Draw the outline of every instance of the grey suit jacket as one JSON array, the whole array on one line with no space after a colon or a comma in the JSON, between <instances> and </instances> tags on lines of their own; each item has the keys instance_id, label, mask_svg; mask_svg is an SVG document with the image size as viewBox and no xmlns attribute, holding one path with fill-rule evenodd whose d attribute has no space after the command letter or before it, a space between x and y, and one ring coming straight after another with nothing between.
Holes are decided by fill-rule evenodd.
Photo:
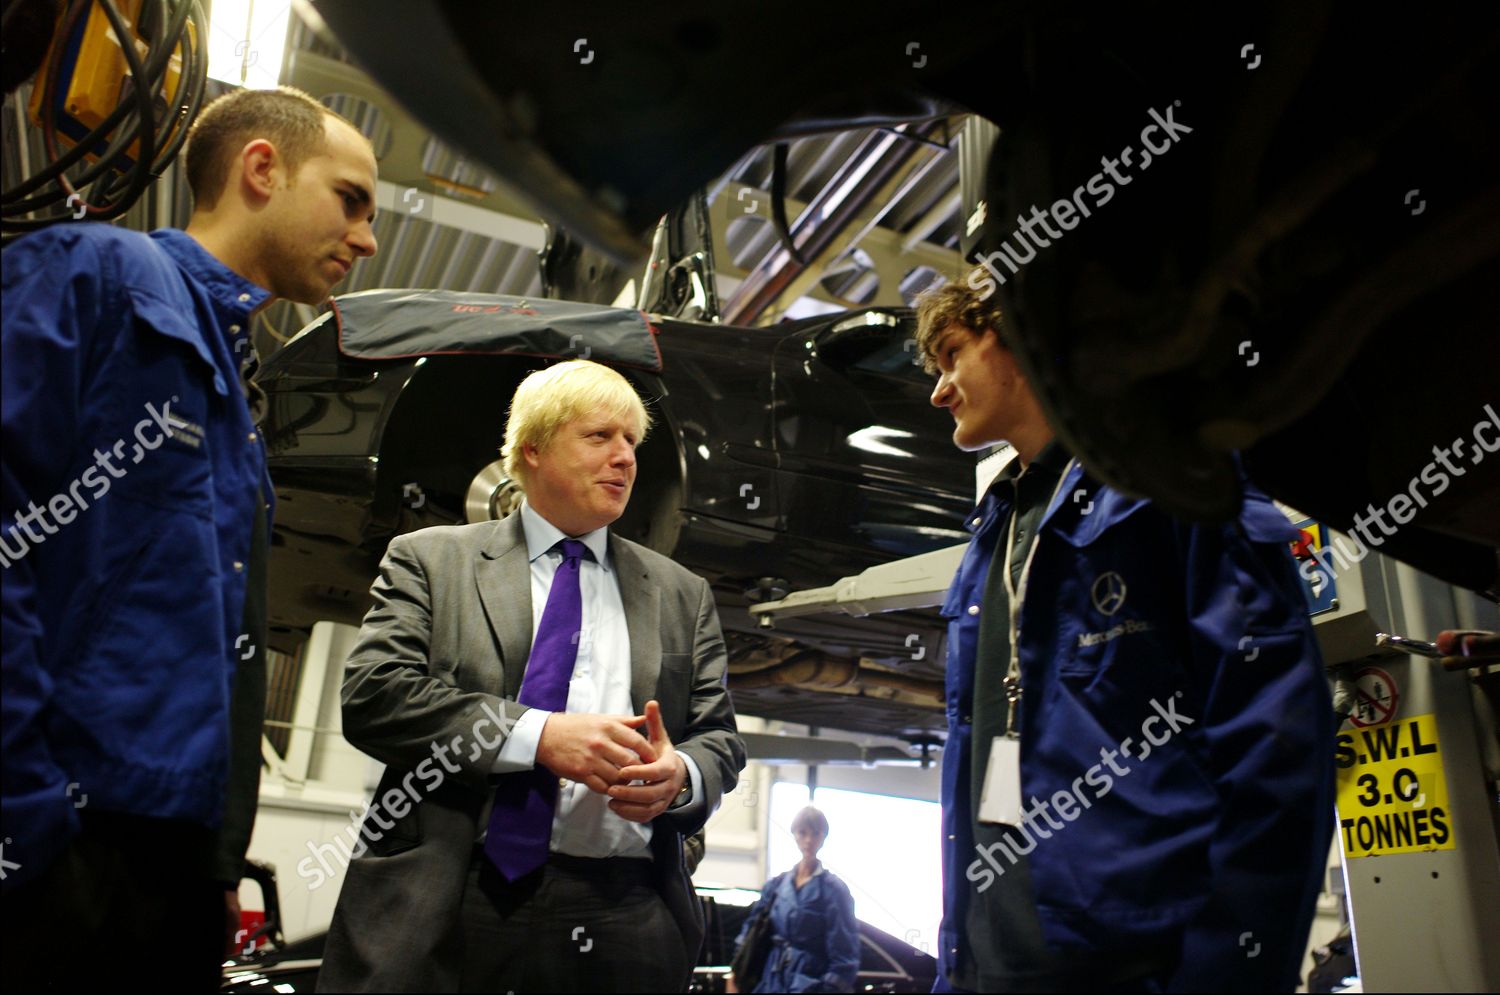
<instances>
[{"instance_id":1,"label":"grey suit jacket","mask_svg":"<svg viewBox=\"0 0 1500 995\"><path fill-rule=\"evenodd\" d=\"M527 709L516 702L533 636L529 562L519 512L499 522L425 529L392 540L372 592L374 602L347 665L343 694L343 733L352 744L388 765L365 825L367 850L349 865L329 932L319 991L456 991L464 952L459 909L482 812L497 783L490 771L512 723ZM682 931L689 964L695 962L703 932L701 913L683 863L681 836L696 832L735 783L746 759L725 685L726 651L710 588L703 579L644 546L610 535L609 551L617 572L630 641L633 706L637 714L655 697L674 747L693 758L702 774L704 799L664 813L653 822L652 850L661 894ZM420 797L408 810L400 801L404 795Z\"/></svg>"}]
</instances>

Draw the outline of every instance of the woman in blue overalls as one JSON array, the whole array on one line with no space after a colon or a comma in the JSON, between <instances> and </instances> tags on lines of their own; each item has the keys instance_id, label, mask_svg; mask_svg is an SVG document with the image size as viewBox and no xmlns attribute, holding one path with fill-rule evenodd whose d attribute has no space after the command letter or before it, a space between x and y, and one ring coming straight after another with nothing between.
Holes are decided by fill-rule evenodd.
<instances>
[{"instance_id":1,"label":"woman in blue overalls","mask_svg":"<svg viewBox=\"0 0 1500 995\"><path fill-rule=\"evenodd\" d=\"M822 866L816 855L826 840L830 825L820 810L808 805L793 819L791 831L803 856L796 867L771 879L764 887L760 898L751 909L736 945L760 909L769 901L774 940L757 992L853 992L859 965L860 937L848 886Z\"/></svg>"}]
</instances>

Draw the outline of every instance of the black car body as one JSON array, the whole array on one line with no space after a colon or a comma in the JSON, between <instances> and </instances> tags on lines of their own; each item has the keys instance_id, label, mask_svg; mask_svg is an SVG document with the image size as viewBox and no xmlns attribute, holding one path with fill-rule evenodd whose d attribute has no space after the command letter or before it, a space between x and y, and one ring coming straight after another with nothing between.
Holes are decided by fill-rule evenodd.
<instances>
[{"instance_id":1,"label":"black car body","mask_svg":"<svg viewBox=\"0 0 1500 995\"><path fill-rule=\"evenodd\" d=\"M1493 288L1500 265L1500 99L1495 57L1500 31L1491 12L1464 5L1417 4L1397 18L1372 18L1363 4L1149 2L1140 4L1004 3L923 7L917 19L794 2L760 3L751 18L737 5L683 5L652 19L621 5L598 5L561 20L545 7L416 0L318 0L317 7L338 40L417 120L526 194L537 213L625 263L642 255L657 217L723 175L749 147L857 127L899 127L971 114L990 121L992 139L963 150L961 257L989 261L1005 321L997 331L1015 354L1053 429L1094 477L1186 519L1224 521L1238 513L1242 470L1268 494L1343 532L1402 491L1445 448L1495 417ZM1500 598L1500 459L1473 459L1381 545L1381 552L1462 587ZM861 211L808 211L779 227L780 242L724 306L733 321L750 324L818 264L815 251L847 237ZM1084 220L1040 239L1035 260L1012 239L1047 207L1079 195L1107 189ZM586 71L571 47L578 38L608 40ZM1017 250L1022 271L993 261L1006 245ZM411 74L412 58L425 58L431 72ZM1170 132L1173 152L1153 143ZM411 31L388 31L395 16Z\"/></svg>"},{"instance_id":2,"label":"black car body","mask_svg":"<svg viewBox=\"0 0 1500 995\"><path fill-rule=\"evenodd\" d=\"M320 619L359 624L384 550L392 536L423 527L496 517L515 495L497 465L509 399L522 377L556 359L585 357L612 362L650 403L656 425L638 452L638 477L627 512L613 528L696 571L712 583L731 650L731 687L741 710L812 724L917 736L940 726L943 627L932 611L890 613L852 622L827 616L791 621L772 635L754 628L745 608L750 600L828 584L876 564L965 542L962 519L973 503L974 462L950 445L951 420L928 403L932 381L914 361L912 312L900 309L869 309L754 329L644 316L630 309L453 292L392 290L348 295L268 360L257 379L270 401L264 429L278 501L271 559L272 646L287 651ZM833 720L808 689L843 695L849 706ZM500 330L461 316L503 313L521 323ZM880 710L865 713L853 699L879 697Z\"/></svg>"}]
</instances>

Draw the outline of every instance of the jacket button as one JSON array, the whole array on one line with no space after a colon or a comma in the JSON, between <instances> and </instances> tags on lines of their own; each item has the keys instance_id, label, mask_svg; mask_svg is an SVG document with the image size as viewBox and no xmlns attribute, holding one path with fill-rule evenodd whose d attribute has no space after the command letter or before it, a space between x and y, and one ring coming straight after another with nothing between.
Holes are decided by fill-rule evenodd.
<instances>
[{"instance_id":1,"label":"jacket button","mask_svg":"<svg viewBox=\"0 0 1500 995\"><path fill-rule=\"evenodd\" d=\"M254 443L257 439L257 433L251 432L248 436L248 442Z\"/></svg>"},{"instance_id":2,"label":"jacket button","mask_svg":"<svg viewBox=\"0 0 1500 995\"><path fill-rule=\"evenodd\" d=\"M231 334L238 334L241 330L241 326L238 324L231 324L228 328L228 332Z\"/></svg>"},{"instance_id":3,"label":"jacket button","mask_svg":"<svg viewBox=\"0 0 1500 995\"><path fill-rule=\"evenodd\" d=\"M968 714L965 714L960 717L960 722L963 724L972 724L972 716Z\"/></svg>"},{"instance_id":4,"label":"jacket button","mask_svg":"<svg viewBox=\"0 0 1500 995\"><path fill-rule=\"evenodd\" d=\"M956 841L956 834L947 834L947 840L952 841Z\"/></svg>"},{"instance_id":5,"label":"jacket button","mask_svg":"<svg viewBox=\"0 0 1500 995\"><path fill-rule=\"evenodd\" d=\"M976 604L968 607L967 611L969 615L973 616L977 616L980 610L979 606Z\"/></svg>"},{"instance_id":6,"label":"jacket button","mask_svg":"<svg viewBox=\"0 0 1500 995\"><path fill-rule=\"evenodd\" d=\"M241 572L244 566L241 561L234 561L233 565L233 569L237 572Z\"/></svg>"},{"instance_id":7,"label":"jacket button","mask_svg":"<svg viewBox=\"0 0 1500 995\"><path fill-rule=\"evenodd\" d=\"M982 519L979 517L975 517L971 522L971 526L977 528L981 523Z\"/></svg>"},{"instance_id":8,"label":"jacket button","mask_svg":"<svg viewBox=\"0 0 1500 995\"><path fill-rule=\"evenodd\" d=\"M243 293L239 295L238 300L242 303L250 301L250 295L247 293Z\"/></svg>"}]
</instances>

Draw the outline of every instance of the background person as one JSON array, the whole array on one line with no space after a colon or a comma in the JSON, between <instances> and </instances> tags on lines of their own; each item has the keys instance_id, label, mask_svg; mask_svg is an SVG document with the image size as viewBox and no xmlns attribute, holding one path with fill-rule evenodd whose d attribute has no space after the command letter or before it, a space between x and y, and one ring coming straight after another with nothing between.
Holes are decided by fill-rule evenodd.
<instances>
[{"instance_id":1,"label":"background person","mask_svg":"<svg viewBox=\"0 0 1500 995\"><path fill-rule=\"evenodd\" d=\"M201 111L183 160L194 206L187 229L138 233L108 224L62 223L20 239L3 250L0 530L3 552L3 685L4 981L18 988L94 984L126 949L171 946L154 968L166 988L212 990L238 923L237 889L256 806L264 700L265 559L272 498L249 373L251 317L275 297L320 304L358 257L371 255L376 161L358 130L298 90L231 92Z\"/></svg>"},{"instance_id":2,"label":"background person","mask_svg":"<svg viewBox=\"0 0 1500 995\"><path fill-rule=\"evenodd\" d=\"M1220 524L1185 523L1091 478L1055 437L1013 353L1001 342L999 302L979 295L977 278L941 287L918 303L918 345L938 380L930 401L952 413L956 446L973 452L1006 440L1018 452L965 522L974 534L942 610L950 620L946 682L949 733L943 759L944 906L939 985L978 991L1091 990L1290 990L1295 987L1326 859L1333 818L1333 716L1327 680L1288 547L1298 533L1263 494L1248 488L1239 518ZM1018 796L1008 818L980 821L980 803L991 768Z\"/></svg>"},{"instance_id":3,"label":"background person","mask_svg":"<svg viewBox=\"0 0 1500 995\"><path fill-rule=\"evenodd\" d=\"M571 360L532 374L515 390L503 446L507 472L525 486L525 503L503 521L419 530L392 540L372 591L373 603L348 662L343 691L343 731L352 744L388 765L376 797L399 799L387 814L371 809L369 850L349 864L328 938L319 991L684 991L703 938L702 912L684 866L683 836L700 830L746 762L725 683L727 656L711 590L701 577L608 529L626 509L636 475L635 449L650 428L646 409L626 378L601 364ZM412 774L433 757L433 745L452 746L444 777L417 784ZM400 800L404 784L421 794L415 805ZM497 735L489 714L508 720Z\"/></svg>"},{"instance_id":4,"label":"background person","mask_svg":"<svg viewBox=\"0 0 1500 995\"><path fill-rule=\"evenodd\" d=\"M743 941L751 920L770 902L773 942L756 992L853 992L859 968L860 936L849 887L823 866L816 856L828 837L829 825L825 814L809 805L796 814L790 828L802 856L796 867L769 880L736 939L736 947ZM738 991L733 974L729 976L729 991Z\"/></svg>"}]
</instances>

